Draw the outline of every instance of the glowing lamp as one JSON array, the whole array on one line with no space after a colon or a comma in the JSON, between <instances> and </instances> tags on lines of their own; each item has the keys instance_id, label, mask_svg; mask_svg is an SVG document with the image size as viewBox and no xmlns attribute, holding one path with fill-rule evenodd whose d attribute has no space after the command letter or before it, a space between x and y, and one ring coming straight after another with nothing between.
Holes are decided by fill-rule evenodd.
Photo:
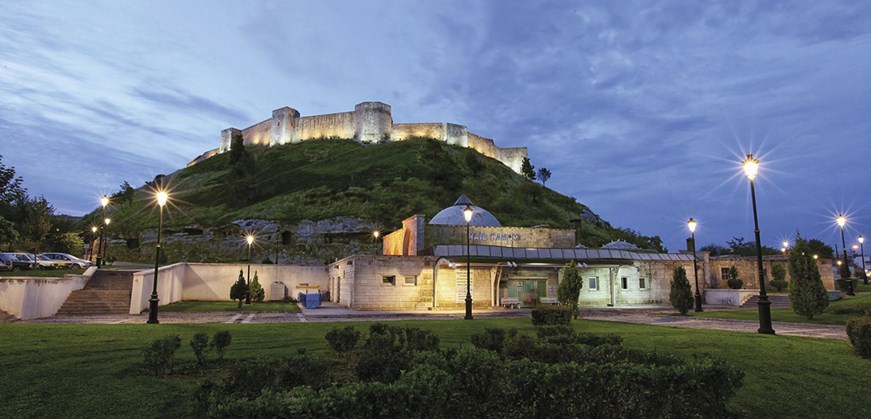
<instances>
[{"instance_id":1,"label":"glowing lamp","mask_svg":"<svg viewBox=\"0 0 871 419\"><path fill-rule=\"evenodd\" d=\"M109 196L103 195L100 199L101 206L105 208L109 203L110 201L108 197Z\"/></svg>"},{"instance_id":2,"label":"glowing lamp","mask_svg":"<svg viewBox=\"0 0 871 419\"><path fill-rule=\"evenodd\" d=\"M111 220L110 218L105 218L104 221L105 225L109 226L108 225L110 224Z\"/></svg>"},{"instance_id":3,"label":"glowing lamp","mask_svg":"<svg viewBox=\"0 0 871 419\"><path fill-rule=\"evenodd\" d=\"M842 228L844 227L847 221L846 217L842 214L839 214L836 219L836 223Z\"/></svg>"},{"instance_id":4,"label":"glowing lamp","mask_svg":"<svg viewBox=\"0 0 871 419\"><path fill-rule=\"evenodd\" d=\"M747 154L746 159L742 163L743 168L745 175L749 180L753 181L758 174L759 162L758 160L754 158L752 154Z\"/></svg>"},{"instance_id":5,"label":"glowing lamp","mask_svg":"<svg viewBox=\"0 0 871 419\"><path fill-rule=\"evenodd\" d=\"M471 206L467 204L467 207L463 210L465 221L468 223L466 224L470 223L473 215L473 210Z\"/></svg>"},{"instance_id":6,"label":"glowing lamp","mask_svg":"<svg viewBox=\"0 0 871 419\"><path fill-rule=\"evenodd\" d=\"M697 226L697 222L692 218L690 218L687 223L687 225L692 234L693 233L694 233Z\"/></svg>"},{"instance_id":7,"label":"glowing lamp","mask_svg":"<svg viewBox=\"0 0 871 419\"><path fill-rule=\"evenodd\" d=\"M98 229L96 226L92 226L91 228L91 232L94 233L96 233Z\"/></svg>"},{"instance_id":8,"label":"glowing lamp","mask_svg":"<svg viewBox=\"0 0 871 419\"><path fill-rule=\"evenodd\" d=\"M250 234L246 236L246 240L248 245L254 244L253 243L255 239L254 235Z\"/></svg>"},{"instance_id":9,"label":"glowing lamp","mask_svg":"<svg viewBox=\"0 0 871 419\"><path fill-rule=\"evenodd\" d=\"M167 203L168 199L168 193L164 191L158 191L156 194L156 199L159 206L162 207Z\"/></svg>"}]
</instances>

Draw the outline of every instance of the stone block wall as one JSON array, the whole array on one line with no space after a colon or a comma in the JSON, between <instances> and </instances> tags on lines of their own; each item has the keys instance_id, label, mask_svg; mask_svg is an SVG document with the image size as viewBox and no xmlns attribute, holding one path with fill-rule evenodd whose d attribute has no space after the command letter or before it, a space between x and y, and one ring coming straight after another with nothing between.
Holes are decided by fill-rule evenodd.
<instances>
[{"instance_id":1,"label":"stone block wall","mask_svg":"<svg viewBox=\"0 0 871 419\"><path fill-rule=\"evenodd\" d=\"M354 112L345 112L341 113L337 113L304 117L299 118L298 134L293 134L303 141L325 138L332 138L353 139L355 135L356 123Z\"/></svg>"},{"instance_id":2,"label":"stone block wall","mask_svg":"<svg viewBox=\"0 0 871 419\"><path fill-rule=\"evenodd\" d=\"M750 289L759 289L757 261L755 257L718 257L710 259L710 266L705 278L707 283L713 285L717 288L729 288L722 270L735 266L738 271L738 276L743 282L743 288ZM787 271L786 281L791 280L788 270L788 256L763 256L763 267L766 278L766 291L770 292L772 290L768 285L768 281L772 280L772 264L781 264ZM832 269L832 261L827 259L818 259L817 264L823 284L827 290L837 290ZM687 274L692 274L690 269Z\"/></svg>"},{"instance_id":3,"label":"stone block wall","mask_svg":"<svg viewBox=\"0 0 871 419\"><path fill-rule=\"evenodd\" d=\"M490 245L510 247L547 248L574 248L574 230L566 229L542 228L473 226L470 229L470 245ZM428 248L440 244L466 244L466 226L430 225L426 225L423 248Z\"/></svg>"}]
</instances>

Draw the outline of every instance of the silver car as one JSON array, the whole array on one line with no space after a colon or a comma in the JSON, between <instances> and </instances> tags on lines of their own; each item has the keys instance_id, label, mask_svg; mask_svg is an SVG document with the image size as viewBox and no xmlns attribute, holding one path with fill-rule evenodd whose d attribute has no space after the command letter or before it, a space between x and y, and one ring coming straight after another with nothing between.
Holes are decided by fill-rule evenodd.
<instances>
[{"instance_id":1,"label":"silver car","mask_svg":"<svg viewBox=\"0 0 871 419\"><path fill-rule=\"evenodd\" d=\"M89 267L93 265L93 263L87 260L79 258L69 254L63 253L49 252L51 253L41 253L40 256L43 256L48 259L59 263L61 268L68 267L72 267L85 268Z\"/></svg>"}]
</instances>

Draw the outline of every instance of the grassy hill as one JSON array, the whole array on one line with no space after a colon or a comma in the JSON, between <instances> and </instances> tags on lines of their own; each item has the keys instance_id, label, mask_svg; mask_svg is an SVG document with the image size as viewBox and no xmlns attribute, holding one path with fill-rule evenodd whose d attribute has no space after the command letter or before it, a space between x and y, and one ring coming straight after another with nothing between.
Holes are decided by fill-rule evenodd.
<instances>
[{"instance_id":1,"label":"grassy hill","mask_svg":"<svg viewBox=\"0 0 871 419\"><path fill-rule=\"evenodd\" d=\"M663 250L658 237L643 237L629 230L615 228L598 218L585 205L526 179L496 160L484 156L472 150L428 139L414 139L406 141L367 145L345 140L323 140L273 147L247 147L251 160L244 178L234 177L229 153L218 155L170 175L172 205L166 210L165 227L179 229L187 226L218 227L239 219L270 220L287 225L304 220L324 220L342 216L359 217L371 221L389 231L399 227L401 220L415 214L423 214L429 217L453 203L459 195L466 193L475 205L488 209L505 225L516 226L546 225L557 228L573 228L570 220L581 218L582 244L595 247L616 239L632 242L643 248ZM136 237L143 229L154 229L157 225L157 211L147 187L119 194L113 198L111 231L128 238ZM87 223L99 216L98 210L83 218Z\"/></svg>"}]
</instances>

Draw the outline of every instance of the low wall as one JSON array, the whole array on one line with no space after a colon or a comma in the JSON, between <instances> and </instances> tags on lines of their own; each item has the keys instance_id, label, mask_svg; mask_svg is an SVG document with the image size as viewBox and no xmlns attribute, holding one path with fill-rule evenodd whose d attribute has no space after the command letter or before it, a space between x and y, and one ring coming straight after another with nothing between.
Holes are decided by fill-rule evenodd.
<instances>
[{"instance_id":1,"label":"low wall","mask_svg":"<svg viewBox=\"0 0 871 419\"><path fill-rule=\"evenodd\" d=\"M247 275L247 264L176 263L159 269L157 291L161 306L180 301L230 301L229 292L232 285L238 278L240 269ZM322 290L327 290L328 284L327 268L320 266L306 266L259 264L251 264L252 279L256 271L260 283L264 290L266 300L282 299L284 295L272 296L272 286L275 281L284 285L286 295L295 296L300 283L307 283L312 286L320 286ZM130 314L139 314L148 307L153 284L153 269L135 272L131 299Z\"/></svg>"},{"instance_id":2,"label":"low wall","mask_svg":"<svg viewBox=\"0 0 871 419\"><path fill-rule=\"evenodd\" d=\"M708 289L704 291L705 300L705 304L718 305L722 305L741 306L754 296L759 294L759 289L741 289L737 290L733 289Z\"/></svg>"},{"instance_id":3,"label":"low wall","mask_svg":"<svg viewBox=\"0 0 871 419\"><path fill-rule=\"evenodd\" d=\"M23 320L54 316L72 292L82 289L96 270L95 266L91 267L81 275L66 275L62 278L32 277L0 277L0 309Z\"/></svg>"}]
</instances>

